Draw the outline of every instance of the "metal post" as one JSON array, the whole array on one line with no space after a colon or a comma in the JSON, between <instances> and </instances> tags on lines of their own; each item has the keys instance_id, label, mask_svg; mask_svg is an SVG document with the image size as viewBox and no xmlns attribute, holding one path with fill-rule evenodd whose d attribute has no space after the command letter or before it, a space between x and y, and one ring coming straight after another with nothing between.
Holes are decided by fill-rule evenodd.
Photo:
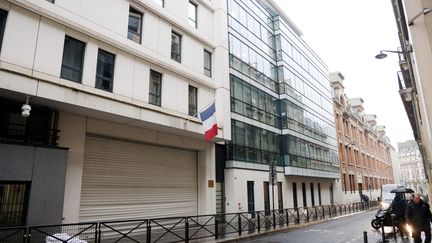
<instances>
[{"instance_id":1,"label":"metal post","mask_svg":"<svg viewBox=\"0 0 432 243\"><path fill-rule=\"evenodd\" d=\"M396 231L395 227L396 229L395 224L395 215L393 214L391 214L391 221L393 229L393 230L394 239L398 238L396 236Z\"/></svg>"},{"instance_id":2,"label":"metal post","mask_svg":"<svg viewBox=\"0 0 432 243\"><path fill-rule=\"evenodd\" d=\"M147 233L146 242L149 243L151 242L151 220L147 220Z\"/></svg>"},{"instance_id":3,"label":"metal post","mask_svg":"<svg viewBox=\"0 0 432 243\"><path fill-rule=\"evenodd\" d=\"M260 220L260 214L258 211L257 216L257 220L258 228L258 232L260 232L261 225Z\"/></svg>"},{"instance_id":4,"label":"metal post","mask_svg":"<svg viewBox=\"0 0 432 243\"><path fill-rule=\"evenodd\" d=\"M217 241L219 233L218 224L218 215L215 215L215 238Z\"/></svg>"},{"instance_id":5,"label":"metal post","mask_svg":"<svg viewBox=\"0 0 432 243\"><path fill-rule=\"evenodd\" d=\"M307 222L309 222L309 216L310 218L309 213L309 209L310 208L306 207L306 212L307 216L306 214L307 218Z\"/></svg>"},{"instance_id":6,"label":"metal post","mask_svg":"<svg viewBox=\"0 0 432 243\"><path fill-rule=\"evenodd\" d=\"M242 227L241 221L241 217L240 213L237 214L238 218L238 223L239 235L241 235Z\"/></svg>"},{"instance_id":7,"label":"metal post","mask_svg":"<svg viewBox=\"0 0 432 243\"><path fill-rule=\"evenodd\" d=\"M287 228L289 225L289 213L288 209L285 209L286 216Z\"/></svg>"},{"instance_id":8,"label":"metal post","mask_svg":"<svg viewBox=\"0 0 432 243\"><path fill-rule=\"evenodd\" d=\"M188 217L185 217L185 242L188 243L189 241L189 226Z\"/></svg>"},{"instance_id":9,"label":"metal post","mask_svg":"<svg viewBox=\"0 0 432 243\"><path fill-rule=\"evenodd\" d=\"M384 229L384 225L383 223L381 229L382 237L382 241L383 243L386 242Z\"/></svg>"},{"instance_id":10,"label":"metal post","mask_svg":"<svg viewBox=\"0 0 432 243\"><path fill-rule=\"evenodd\" d=\"M368 243L367 231L363 231L363 235L364 243Z\"/></svg>"},{"instance_id":11,"label":"metal post","mask_svg":"<svg viewBox=\"0 0 432 243\"><path fill-rule=\"evenodd\" d=\"M272 213L273 217L273 227L275 230L276 226L276 221L275 212L274 208Z\"/></svg>"}]
</instances>

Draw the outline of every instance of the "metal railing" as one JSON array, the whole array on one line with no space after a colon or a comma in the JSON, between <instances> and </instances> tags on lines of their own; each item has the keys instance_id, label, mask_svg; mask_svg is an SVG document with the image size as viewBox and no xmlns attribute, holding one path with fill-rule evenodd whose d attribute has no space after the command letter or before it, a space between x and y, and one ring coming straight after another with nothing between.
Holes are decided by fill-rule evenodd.
<instances>
[{"instance_id":1,"label":"metal railing","mask_svg":"<svg viewBox=\"0 0 432 243\"><path fill-rule=\"evenodd\" d=\"M293 225L326 219L346 214L367 210L376 206L375 200L368 202L361 202L344 205L330 205L296 208L221 214L203 215L184 217L156 218L152 219L132 220L86 223L56 225L0 228L0 242L15 243L50 242L77 242L82 243L89 242L94 243L109 242L195 242L207 238L219 239L238 236L272 230L278 228L287 228Z\"/></svg>"}]
</instances>

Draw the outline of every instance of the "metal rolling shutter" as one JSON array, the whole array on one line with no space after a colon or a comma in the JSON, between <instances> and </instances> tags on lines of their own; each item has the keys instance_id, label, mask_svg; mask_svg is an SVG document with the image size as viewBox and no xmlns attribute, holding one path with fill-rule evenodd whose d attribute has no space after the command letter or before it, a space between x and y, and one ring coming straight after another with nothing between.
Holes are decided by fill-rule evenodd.
<instances>
[{"instance_id":1,"label":"metal rolling shutter","mask_svg":"<svg viewBox=\"0 0 432 243\"><path fill-rule=\"evenodd\" d=\"M193 215L197 215L197 152L176 149L108 139L89 136L86 140L79 218L80 222L85 222L107 220L134 219Z\"/></svg>"}]
</instances>

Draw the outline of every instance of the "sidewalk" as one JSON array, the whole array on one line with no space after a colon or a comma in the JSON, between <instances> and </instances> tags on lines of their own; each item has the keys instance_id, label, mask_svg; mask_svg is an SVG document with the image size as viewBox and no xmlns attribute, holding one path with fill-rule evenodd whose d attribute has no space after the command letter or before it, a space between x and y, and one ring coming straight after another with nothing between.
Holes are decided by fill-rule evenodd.
<instances>
[{"instance_id":1,"label":"sidewalk","mask_svg":"<svg viewBox=\"0 0 432 243\"><path fill-rule=\"evenodd\" d=\"M357 212L350 214L343 215L331 218L328 218L316 221L311 222L292 225L291 225L287 227L279 227L275 229L269 229L261 232L257 232L239 236L240 235L234 235L226 237L222 239L204 241L206 242L229 243L237 242L246 240L250 239L250 240L259 238L268 235L276 233L283 233L302 228L318 224L324 223L329 221L338 219L344 217L350 216L366 212L366 211L360 211L362 212ZM370 210L367 211L376 210L374 209L370 209Z\"/></svg>"}]
</instances>

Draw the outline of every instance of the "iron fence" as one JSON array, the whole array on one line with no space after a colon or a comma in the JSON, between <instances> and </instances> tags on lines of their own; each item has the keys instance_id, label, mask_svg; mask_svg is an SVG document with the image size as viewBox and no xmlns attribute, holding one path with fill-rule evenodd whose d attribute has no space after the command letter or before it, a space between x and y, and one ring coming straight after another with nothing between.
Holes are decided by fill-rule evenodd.
<instances>
[{"instance_id":1,"label":"iron fence","mask_svg":"<svg viewBox=\"0 0 432 243\"><path fill-rule=\"evenodd\" d=\"M376 202L372 201L342 205L331 205L258 211L222 214L204 215L185 217L178 217L102 222L71 224L40 226L14 227L0 228L0 243L31 243L35 242L42 243L62 243L139 242L196 242L206 238L220 239L239 235L256 233L313 221L321 220L368 209L375 207Z\"/></svg>"}]
</instances>

